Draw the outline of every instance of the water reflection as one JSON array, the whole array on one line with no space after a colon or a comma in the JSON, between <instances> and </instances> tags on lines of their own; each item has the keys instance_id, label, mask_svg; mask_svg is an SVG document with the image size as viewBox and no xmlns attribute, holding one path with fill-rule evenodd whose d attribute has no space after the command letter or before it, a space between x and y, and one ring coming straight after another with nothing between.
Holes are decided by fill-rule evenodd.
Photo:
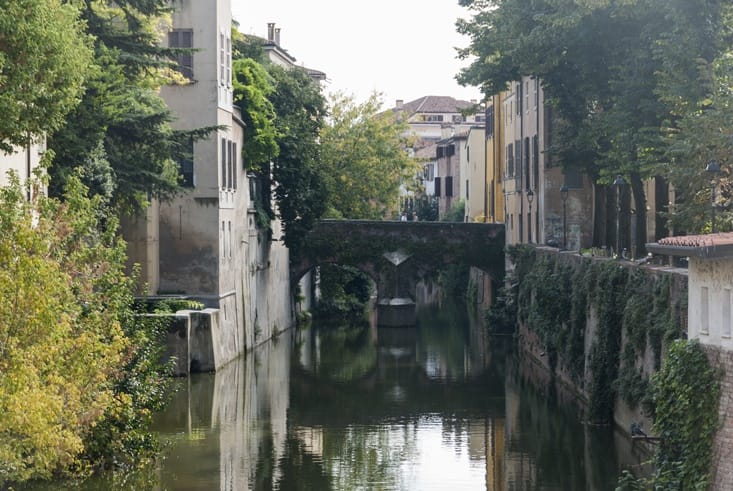
<instances>
[{"instance_id":1,"label":"water reflection","mask_svg":"<svg viewBox=\"0 0 733 491\"><path fill-rule=\"evenodd\" d=\"M504 354L512 350L486 338L483 330L461 310L421 310L417 329L354 327L327 330L311 329L288 333L214 375L193 376L159 423L159 428L173 443L159 468L157 490L377 489L394 490L465 489L495 491L532 489L551 490L613 490L620 463L636 459L610 429L583 427L576 411L531 365Z\"/></svg>"}]
</instances>

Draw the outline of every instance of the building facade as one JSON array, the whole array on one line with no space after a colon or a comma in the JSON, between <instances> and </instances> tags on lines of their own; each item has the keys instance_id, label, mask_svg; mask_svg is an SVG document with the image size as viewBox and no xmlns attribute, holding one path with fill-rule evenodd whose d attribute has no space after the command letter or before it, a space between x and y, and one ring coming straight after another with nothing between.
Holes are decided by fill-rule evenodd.
<instances>
[{"instance_id":1,"label":"building facade","mask_svg":"<svg viewBox=\"0 0 733 491\"><path fill-rule=\"evenodd\" d=\"M166 39L168 47L195 48L194 53L179 56L178 69L190 82L186 84L164 86L160 93L176 118L173 124L176 129L187 130L204 127L217 127L207 138L190 143L191 159L179 163L179 170L184 182L184 192L172 200L160 203L154 202L145 215L123 221L123 233L129 244L129 261L141 264L142 280L146 282L148 294L189 298L202 302L207 308L218 309L218 322L212 335L224 353L216 361L217 368L245 351L291 325L293 320L290 291L288 251L279 239L282 234L280 223L275 219L271 231L258 228L256 220L256 185L248 176L241 157L244 124L233 102L231 25L231 0L200 2L193 0L177 0L173 2L172 27Z\"/></svg>"}]
</instances>

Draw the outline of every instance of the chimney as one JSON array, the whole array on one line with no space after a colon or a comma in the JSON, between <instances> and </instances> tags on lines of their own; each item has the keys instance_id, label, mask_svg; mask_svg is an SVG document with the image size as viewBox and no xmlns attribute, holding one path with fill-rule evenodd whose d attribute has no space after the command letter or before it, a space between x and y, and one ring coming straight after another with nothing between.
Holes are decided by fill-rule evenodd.
<instances>
[{"instance_id":1,"label":"chimney","mask_svg":"<svg viewBox=\"0 0 733 491\"><path fill-rule=\"evenodd\" d=\"M402 109L402 108L404 104L404 100L402 99L397 99L396 102L396 109Z\"/></svg>"},{"instance_id":2,"label":"chimney","mask_svg":"<svg viewBox=\"0 0 733 491\"><path fill-rule=\"evenodd\" d=\"M280 34L281 30L280 28L276 28L275 31L275 35L274 40L276 45L279 46L280 46Z\"/></svg>"},{"instance_id":3,"label":"chimney","mask_svg":"<svg viewBox=\"0 0 733 491\"><path fill-rule=\"evenodd\" d=\"M268 23L267 26L267 38L268 42L272 42L271 43L275 41L275 23Z\"/></svg>"}]
</instances>

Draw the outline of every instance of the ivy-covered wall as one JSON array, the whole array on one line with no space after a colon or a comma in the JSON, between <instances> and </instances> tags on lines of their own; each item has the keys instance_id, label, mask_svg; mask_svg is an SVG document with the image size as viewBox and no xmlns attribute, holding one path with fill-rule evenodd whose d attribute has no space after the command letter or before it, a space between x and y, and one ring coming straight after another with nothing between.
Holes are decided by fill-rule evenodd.
<instances>
[{"instance_id":1,"label":"ivy-covered wall","mask_svg":"<svg viewBox=\"0 0 733 491\"><path fill-rule=\"evenodd\" d=\"M593 423L615 423L626 428L634 421L644 421L653 410L649 385L650 377L659 370L667 342L683 336L686 316L687 276L665 268L643 267L627 262L583 256L573 253L559 253L553 248L515 247L509 251L514 268L513 277L516 292L517 316L522 347L533 355L563 382L574 388L587 404L587 419Z\"/></svg>"},{"instance_id":2,"label":"ivy-covered wall","mask_svg":"<svg viewBox=\"0 0 733 491\"><path fill-rule=\"evenodd\" d=\"M542 247L514 246L509 251L514 268L499 299L505 307L504 312L490 316L490 320L506 321L512 318L518 323L521 348L528 352L556 378L572 388L586 403L586 420L592 423L615 423L631 432L632 423L642 422L646 433L659 437L652 462L654 472L640 479L626 470L619 478L617 490L677 489L729 489L733 482L733 464L729 464L733 437L733 417L728 417L733 391L733 354L686 339L687 299L687 275L684 271L601 258L586 257Z\"/></svg>"}]
</instances>

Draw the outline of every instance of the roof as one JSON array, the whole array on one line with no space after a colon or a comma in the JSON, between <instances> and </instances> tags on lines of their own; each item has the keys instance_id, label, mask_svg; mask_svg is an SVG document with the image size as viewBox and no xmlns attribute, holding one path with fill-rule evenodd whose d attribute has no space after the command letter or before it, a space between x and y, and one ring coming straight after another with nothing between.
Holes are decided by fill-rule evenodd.
<instances>
[{"instance_id":1,"label":"roof","mask_svg":"<svg viewBox=\"0 0 733 491\"><path fill-rule=\"evenodd\" d=\"M415 158L422 160L436 160L436 149L437 145L433 143L433 144L428 145L419 149L415 153Z\"/></svg>"},{"instance_id":2,"label":"roof","mask_svg":"<svg viewBox=\"0 0 733 491\"><path fill-rule=\"evenodd\" d=\"M410 114L421 113L458 113L462 110L468 109L476 105L471 102L463 100L458 100L449 96L425 96L415 100L404 104L400 107L393 108L393 111L403 111Z\"/></svg>"},{"instance_id":3,"label":"roof","mask_svg":"<svg viewBox=\"0 0 733 491\"><path fill-rule=\"evenodd\" d=\"M651 243L646 245L647 249L654 253L676 256L714 258L733 257L733 232L722 233L669 237L661 239L656 243Z\"/></svg>"}]
</instances>

